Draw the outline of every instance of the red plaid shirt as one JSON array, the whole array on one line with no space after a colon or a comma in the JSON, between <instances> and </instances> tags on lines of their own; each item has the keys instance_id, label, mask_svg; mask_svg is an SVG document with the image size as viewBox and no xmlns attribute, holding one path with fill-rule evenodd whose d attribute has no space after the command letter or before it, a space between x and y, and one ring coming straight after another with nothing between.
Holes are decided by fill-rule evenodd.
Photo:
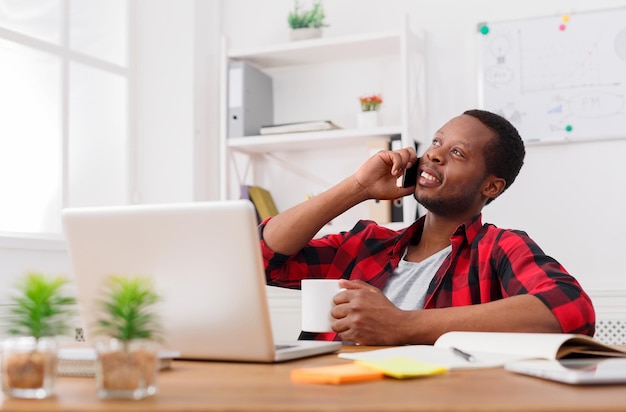
<instances>
[{"instance_id":1,"label":"red plaid shirt","mask_svg":"<svg viewBox=\"0 0 626 412\"><path fill-rule=\"evenodd\" d=\"M484 303L520 294L532 294L541 299L557 318L564 333L579 333L593 335L595 330L595 314L591 300L578 283L557 261L546 255L526 233L520 231L500 229L490 224L483 225L480 214L460 226L451 237L452 250L433 278L427 292L424 308L440 308ZM360 221L349 231L314 239L296 255L288 256L273 252L260 238L268 285L299 289L301 278L359 279L382 289L390 275L396 267L410 241L419 242L424 222L423 217L407 228L396 231L378 225L371 221ZM334 334L307 336L314 339L335 339ZM261 236L266 221L259 226Z\"/></svg>"}]
</instances>

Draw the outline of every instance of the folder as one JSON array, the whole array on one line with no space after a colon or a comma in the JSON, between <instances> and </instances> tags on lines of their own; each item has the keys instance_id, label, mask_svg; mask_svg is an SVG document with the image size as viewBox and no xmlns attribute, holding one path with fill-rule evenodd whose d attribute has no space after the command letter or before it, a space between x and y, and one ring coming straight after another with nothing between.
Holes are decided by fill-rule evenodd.
<instances>
[{"instance_id":1,"label":"folder","mask_svg":"<svg viewBox=\"0 0 626 412\"><path fill-rule=\"evenodd\" d=\"M249 64L242 61L230 61L228 75L228 114L227 131L228 137L239 137L259 135L262 125L273 124L273 89L272 78Z\"/></svg>"}]
</instances>

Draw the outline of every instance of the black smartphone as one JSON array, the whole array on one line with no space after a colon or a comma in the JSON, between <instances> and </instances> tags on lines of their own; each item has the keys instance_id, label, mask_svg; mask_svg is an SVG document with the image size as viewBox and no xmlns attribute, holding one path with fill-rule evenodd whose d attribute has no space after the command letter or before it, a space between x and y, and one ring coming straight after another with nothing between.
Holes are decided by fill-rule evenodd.
<instances>
[{"instance_id":1,"label":"black smartphone","mask_svg":"<svg viewBox=\"0 0 626 412\"><path fill-rule=\"evenodd\" d=\"M417 183L417 178L419 163L420 159L418 158L414 165L407 169L405 169L403 177L403 181L402 186L405 188L415 186Z\"/></svg>"}]
</instances>

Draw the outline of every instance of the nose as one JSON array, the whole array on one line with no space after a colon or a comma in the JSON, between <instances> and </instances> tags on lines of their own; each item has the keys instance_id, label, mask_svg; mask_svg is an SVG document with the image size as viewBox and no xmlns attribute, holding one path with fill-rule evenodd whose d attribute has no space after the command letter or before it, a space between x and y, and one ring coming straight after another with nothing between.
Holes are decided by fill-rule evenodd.
<instances>
[{"instance_id":1,"label":"nose","mask_svg":"<svg viewBox=\"0 0 626 412\"><path fill-rule=\"evenodd\" d=\"M443 164L444 162L444 157L440 149L434 148L436 149L431 149L427 152L425 154L426 158L430 161L434 163Z\"/></svg>"}]
</instances>

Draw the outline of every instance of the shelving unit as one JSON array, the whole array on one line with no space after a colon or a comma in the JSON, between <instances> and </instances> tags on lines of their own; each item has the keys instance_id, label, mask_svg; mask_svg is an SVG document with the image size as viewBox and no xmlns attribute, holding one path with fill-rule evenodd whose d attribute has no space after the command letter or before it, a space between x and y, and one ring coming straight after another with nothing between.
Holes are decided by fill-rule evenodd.
<instances>
[{"instance_id":1,"label":"shelving unit","mask_svg":"<svg viewBox=\"0 0 626 412\"><path fill-rule=\"evenodd\" d=\"M425 37L412 32L405 17L399 30L292 42L251 49L230 49L227 38L223 39L221 90L221 174L221 199L238 198L240 184L258 184L270 190L281 210L304 200L304 193L320 191L351 173L369 156L368 141L386 139L400 134L403 146L424 141L425 101ZM228 111L228 62L242 60L254 66L272 77L274 98L274 124L314 120L331 120L343 128L329 131L227 138L226 122ZM382 93L384 101L381 109L379 126L371 129L356 128L356 116L359 110L358 97L367 93ZM403 222L411 222L415 215L414 202L405 202ZM362 209L356 212L356 218L368 218L366 211ZM300 176L289 181L282 181L290 173ZM285 173L275 170L276 166L285 169Z\"/></svg>"}]
</instances>

